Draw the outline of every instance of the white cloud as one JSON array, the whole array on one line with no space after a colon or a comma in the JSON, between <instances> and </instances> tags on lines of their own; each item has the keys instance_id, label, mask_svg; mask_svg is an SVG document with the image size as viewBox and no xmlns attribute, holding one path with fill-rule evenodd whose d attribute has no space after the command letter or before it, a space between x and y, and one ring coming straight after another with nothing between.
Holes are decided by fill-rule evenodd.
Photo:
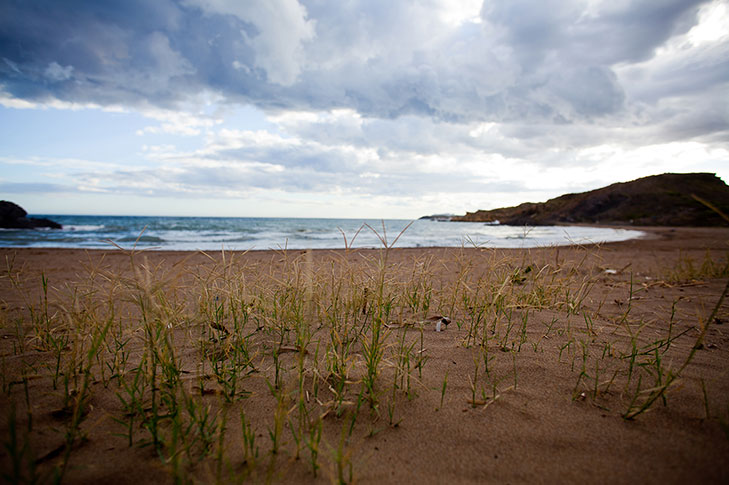
<instances>
[{"instance_id":1,"label":"white cloud","mask_svg":"<svg viewBox=\"0 0 729 485\"><path fill-rule=\"evenodd\" d=\"M689 41L694 45L700 45L714 42L726 39L729 35L729 6L725 0L716 0L700 8L698 22L687 34Z\"/></svg>"},{"instance_id":2,"label":"white cloud","mask_svg":"<svg viewBox=\"0 0 729 485\"><path fill-rule=\"evenodd\" d=\"M209 129L222 122L221 120L211 117L182 111L178 111L154 109L147 109L142 112L145 117L157 120L161 124L146 127L137 131L137 135L156 134L167 134L191 136L199 135L205 130Z\"/></svg>"},{"instance_id":3,"label":"white cloud","mask_svg":"<svg viewBox=\"0 0 729 485\"><path fill-rule=\"evenodd\" d=\"M40 100L29 100L16 97L3 90L0 85L0 106L15 109L43 110L52 109L73 111L86 110L99 110L111 113L119 113L128 112L128 109L120 105L109 104L107 105L101 105L94 103L84 103L63 101L55 98Z\"/></svg>"}]
</instances>

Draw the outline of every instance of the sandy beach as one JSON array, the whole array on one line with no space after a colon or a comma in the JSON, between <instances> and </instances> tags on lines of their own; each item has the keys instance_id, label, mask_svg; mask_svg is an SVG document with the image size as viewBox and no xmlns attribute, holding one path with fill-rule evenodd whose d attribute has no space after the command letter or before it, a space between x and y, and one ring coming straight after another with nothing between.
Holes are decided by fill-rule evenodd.
<instances>
[{"instance_id":1,"label":"sandy beach","mask_svg":"<svg viewBox=\"0 0 729 485\"><path fill-rule=\"evenodd\" d=\"M66 483L278 482L289 483L363 482L368 483L727 483L729 479L729 298L716 308L728 276L729 228L646 228L645 238L597 246L524 249L437 248L376 250L254 251L245 253L31 249L0 249L3 265L0 289L2 392L0 398L1 471L6 481L50 481L57 475Z\"/></svg>"}]
</instances>

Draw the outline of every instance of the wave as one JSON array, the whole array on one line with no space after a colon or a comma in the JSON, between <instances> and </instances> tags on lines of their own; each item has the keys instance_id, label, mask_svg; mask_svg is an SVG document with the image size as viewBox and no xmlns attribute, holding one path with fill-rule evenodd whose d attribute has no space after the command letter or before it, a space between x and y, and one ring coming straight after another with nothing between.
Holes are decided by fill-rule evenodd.
<instances>
[{"instance_id":1,"label":"wave","mask_svg":"<svg viewBox=\"0 0 729 485\"><path fill-rule=\"evenodd\" d=\"M82 225L68 225L63 227L63 230L67 231L76 232L95 232L100 231L107 226L101 225L86 225L80 224Z\"/></svg>"},{"instance_id":2,"label":"wave","mask_svg":"<svg viewBox=\"0 0 729 485\"><path fill-rule=\"evenodd\" d=\"M91 216L53 216L64 228L60 230L34 231L0 230L0 247L56 247L113 249L110 240L125 247L135 244L143 248L174 250L218 250L224 247L229 250L272 249L287 247L291 249L340 249L345 247L374 248L383 247L379 236L386 237L388 246L411 221L395 220L315 219L237 218L115 217ZM518 227L477 223L448 223L428 221L415 221L399 238L395 246L399 248L410 247L534 247L624 240L641 236L640 231L589 227Z\"/></svg>"},{"instance_id":3,"label":"wave","mask_svg":"<svg viewBox=\"0 0 729 485\"><path fill-rule=\"evenodd\" d=\"M149 243L164 243L166 240L160 237L148 235L144 235L140 236L129 236L118 239L114 242L128 242Z\"/></svg>"}]
</instances>

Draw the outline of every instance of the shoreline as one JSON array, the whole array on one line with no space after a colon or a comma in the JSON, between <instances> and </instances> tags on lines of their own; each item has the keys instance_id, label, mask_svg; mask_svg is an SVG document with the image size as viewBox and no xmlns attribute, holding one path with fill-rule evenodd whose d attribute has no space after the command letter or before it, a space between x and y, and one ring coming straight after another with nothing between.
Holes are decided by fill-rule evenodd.
<instances>
[{"instance_id":1,"label":"shoreline","mask_svg":"<svg viewBox=\"0 0 729 485\"><path fill-rule=\"evenodd\" d=\"M549 245L517 248L513 247L505 247L441 246L394 247L389 250L432 250L447 249L528 251L533 250L556 248L592 247L630 245L640 241L674 241L670 245L678 248L682 244L691 245L693 241L702 240L715 249L719 249L723 241L729 241L729 227L692 227L670 226L624 226L616 225L572 224L565 227L590 227L610 229L639 231L644 234L633 238L617 241L596 242L567 244L555 244ZM210 250L188 249L159 249L155 247L125 248L121 249L110 244L108 248L58 247L48 247L0 246L0 251L76 251L107 252L111 253L120 251L129 252L134 251L138 253L190 253L205 252L212 253L221 252L242 254L246 253L314 251L319 252L333 251L337 252L356 251L381 251L382 247L364 248L357 247L351 248L337 247L333 248L257 249L214 249Z\"/></svg>"},{"instance_id":2,"label":"shoreline","mask_svg":"<svg viewBox=\"0 0 729 485\"><path fill-rule=\"evenodd\" d=\"M114 249L113 241L128 249L138 244L140 248L181 251L202 249L215 251L224 246L236 251L278 249L285 246L298 249L343 249L348 241L342 237L356 238L356 247L378 249L382 243L380 235L388 234L391 239L399 235L404 235L398 242L398 247L458 247L470 244L493 247L536 247L554 244L563 246L586 241L622 240L641 234L630 228L612 228L583 225L524 228L512 226L488 226L478 223L465 227L436 222L411 221L412 226L404 221L386 221L386 232L375 223L369 229L364 225L352 225L352 220L340 226L337 222L318 220L303 225L289 221L279 226L267 219L265 223L252 225L234 221L221 225L190 225L173 218L151 222L144 232L138 227L109 220L101 220L89 225L79 221L63 221L66 227L60 232L13 232L0 238L0 245L7 247L28 247L62 249Z\"/></svg>"}]
</instances>

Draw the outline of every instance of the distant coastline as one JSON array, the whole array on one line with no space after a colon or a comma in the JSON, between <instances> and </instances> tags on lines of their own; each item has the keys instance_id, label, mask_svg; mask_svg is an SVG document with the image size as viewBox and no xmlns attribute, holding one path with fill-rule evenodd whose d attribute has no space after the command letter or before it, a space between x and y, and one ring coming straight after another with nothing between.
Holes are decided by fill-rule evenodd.
<instances>
[{"instance_id":1,"label":"distant coastline","mask_svg":"<svg viewBox=\"0 0 729 485\"><path fill-rule=\"evenodd\" d=\"M454 214L432 214L434 215L429 215L423 216L418 219L423 220L429 220L443 222L447 222L451 221L454 217L458 217Z\"/></svg>"},{"instance_id":2,"label":"distant coastline","mask_svg":"<svg viewBox=\"0 0 729 485\"><path fill-rule=\"evenodd\" d=\"M517 206L488 210L478 210L462 216L453 216L448 220L458 222L481 222L517 226L538 226L568 224L583 224L625 226L692 226L697 227L726 226L725 222L717 212L701 201L706 201L724 213L729 215L729 187L713 173L690 173L686 174L665 174L641 178L630 182L620 183L583 193L566 194L542 203L524 203Z\"/></svg>"}]
</instances>

